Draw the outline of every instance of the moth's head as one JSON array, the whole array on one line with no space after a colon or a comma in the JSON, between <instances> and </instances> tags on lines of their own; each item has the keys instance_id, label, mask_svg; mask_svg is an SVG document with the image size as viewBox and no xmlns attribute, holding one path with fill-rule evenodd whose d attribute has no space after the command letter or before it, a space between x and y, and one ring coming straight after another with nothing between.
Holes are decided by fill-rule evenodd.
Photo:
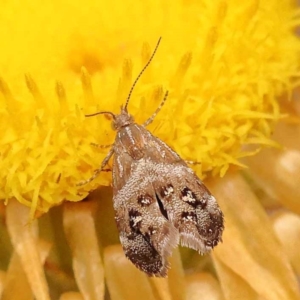
<instances>
[{"instance_id":1,"label":"moth's head","mask_svg":"<svg viewBox=\"0 0 300 300\"><path fill-rule=\"evenodd\" d=\"M120 114L114 116L112 123L112 128L117 131L124 127L125 127L133 123L134 123L134 118L128 112L126 107L121 106L121 110Z\"/></svg>"}]
</instances>

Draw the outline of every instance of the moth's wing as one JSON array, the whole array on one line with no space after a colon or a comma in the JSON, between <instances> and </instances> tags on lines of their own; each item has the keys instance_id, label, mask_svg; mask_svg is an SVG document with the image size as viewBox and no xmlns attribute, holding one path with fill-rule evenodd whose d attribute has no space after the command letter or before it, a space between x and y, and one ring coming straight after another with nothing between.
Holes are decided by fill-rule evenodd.
<instances>
[{"instance_id":1,"label":"moth's wing","mask_svg":"<svg viewBox=\"0 0 300 300\"><path fill-rule=\"evenodd\" d=\"M149 166L154 166L151 172L155 178L153 181L155 192L162 204L163 208L166 212L167 217L179 231L181 244L194 249L201 253L204 253L212 249L221 240L222 234L224 228L223 215L215 199L202 182L180 157L166 144L148 132L149 139L145 154L145 159L149 161Z\"/></svg>"},{"instance_id":2,"label":"moth's wing","mask_svg":"<svg viewBox=\"0 0 300 300\"><path fill-rule=\"evenodd\" d=\"M207 252L217 245L221 239L224 226L223 215L215 199L205 186L189 167L179 164L162 164L161 168L165 169L163 179L160 175L160 170L157 174L157 179L153 185L167 213L168 218L179 231L181 244L194 249L201 253Z\"/></svg>"},{"instance_id":3,"label":"moth's wing","mask_svg":"<svg viewBox=\"0 0 300 300\"><path fill-rule=\"evenodd\" d=\"M165 277L167 275L168 265L167 257L170 256L173 248L177 246L179 241L179 237L178 230L167 219L152 184L153 177L148 172L147 163L141 160L131 162L131 174L122 188L114 192L114 201L115 217L120 236L120 240L124 250L125 254L137 267L151 276Z\"/></svg>"}]
</instances>

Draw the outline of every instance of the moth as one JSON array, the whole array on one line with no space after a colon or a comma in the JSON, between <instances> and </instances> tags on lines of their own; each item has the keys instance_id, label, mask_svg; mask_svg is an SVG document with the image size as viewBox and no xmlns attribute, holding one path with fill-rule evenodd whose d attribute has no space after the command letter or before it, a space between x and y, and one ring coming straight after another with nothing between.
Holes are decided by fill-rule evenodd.
<instances>
[{"instance_id":1,"label":"moth","mask_svg":"<svg viewBox=\"0 0 300 300\"><path fill-rule=\"evenodd\" d=\"M128 113L128 105L133 90L137 82L152 60L160 43L160 38L148 62L137 77L132 86L126 101L119 114L115 114L111 112L98 112L87 116L94 116L100 114L111 114L113 129L117 132L115 141L99 168L90 179L80 183L85 184L96 178L105 167L113 155L113 161L112 168L113 202L115 217L120 236L120 240L126 256L138 268L151 276L166 277L169 266L168 259L175 247L179 244L194 249L200 253L206 253L218 244L221 239L224 227L223 222L223 214L214 198L206 187L184 160L166 144L158 138L152 135L145 127L151 123L166 101L168 93L167 91L160 105L149 119L142 125L135 123L133 116Z\"/></svg>"}]
</instances>

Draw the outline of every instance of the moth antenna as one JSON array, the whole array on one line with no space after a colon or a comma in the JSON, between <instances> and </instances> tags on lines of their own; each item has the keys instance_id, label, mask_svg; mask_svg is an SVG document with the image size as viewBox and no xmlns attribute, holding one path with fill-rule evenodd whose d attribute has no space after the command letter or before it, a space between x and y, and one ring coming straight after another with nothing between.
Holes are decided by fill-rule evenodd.
<instances>
[{"instance_id":1,"label":"moth antenna","mask_svg":"<svg viewBox=\"0 0 300 300\"><path fill-rule=\"evenodd\" d=\"M86 117L90 117L95 116L101 114L110 114L113 118L114 120L116 118L115 114L111 113L113 112L105 111L100 111L102 112L97 112L92 114L88 114L84 116Z\"/></svg>"},{"instance_id":2,"label":"moth antenna","mask_svg":"<svg viewBox=\"0 0 300 300\"><path fill-rule=\"evenodd\" d=\"M153 52L153 53L148 61L142 70L136 78L129 92L124 108L125 111L127 111L127 107L132 93L137 83L141 76L147 68L151 62L157 50L161 40L161 37L160 37Z\"/></svg>"}]
</instances>

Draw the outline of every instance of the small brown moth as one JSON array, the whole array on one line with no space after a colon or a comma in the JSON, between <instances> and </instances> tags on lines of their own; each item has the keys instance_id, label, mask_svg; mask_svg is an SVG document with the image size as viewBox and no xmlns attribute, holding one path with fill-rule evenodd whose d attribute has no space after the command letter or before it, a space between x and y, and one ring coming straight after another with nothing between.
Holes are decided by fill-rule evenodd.
<instances>
[{"instance_id":1,"label":"small brown moth","mask_svg":"<svg viewBox=\"0 0 300 300\"><path fill-rule=\"evenodd\" d=\"M128 113L127 108L131 94L138 80L150 63L160 43L160 38L150 59L138 76L132 86L125 105L121 107L121 112L117 115L111 112L100 112L86 116L92 116L100 114L108 114L112 116L113 120L112 124L117 133L115 141L100 167L91 178L81 184L87 183L94 179L104 169L112 155L114 155L112 171L113 183L113 201L115 213L115 218L120 235L120 240L126 255L138 268L151 276L165 277L169 268L168 259L173 249L179 244L195 249L200 253L206 253L219 243L224 228L223 221L223 215L215 199L197 176L184 160L165 143L151 134L145 127L151 123L167 99L167 91L162 102L151 117L142 125L135 124L133 117Z\"/></svg>"}]
</instances>

